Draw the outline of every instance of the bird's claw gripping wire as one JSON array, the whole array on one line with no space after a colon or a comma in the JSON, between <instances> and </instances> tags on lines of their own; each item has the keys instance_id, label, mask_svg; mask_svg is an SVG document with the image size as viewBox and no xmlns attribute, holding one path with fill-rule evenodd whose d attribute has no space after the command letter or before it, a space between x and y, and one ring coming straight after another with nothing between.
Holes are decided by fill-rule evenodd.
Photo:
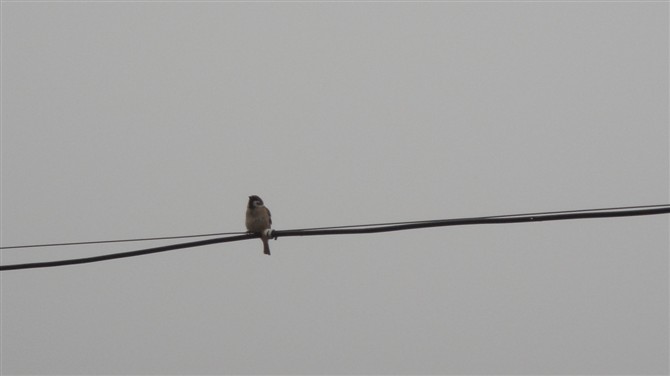
<instances>
[{"instance_id":1,"label":"bird's claw gripping wire","mask_svg":"<svg viewBox=\"0 0 670 376\"><path fill-rule=\"evenodd\" d=\"M276 235L274 230L272 229L266 229L263 231L263 235L268 238L271 239L277 240L277 235Z\"/></svg>"}]
</instances>

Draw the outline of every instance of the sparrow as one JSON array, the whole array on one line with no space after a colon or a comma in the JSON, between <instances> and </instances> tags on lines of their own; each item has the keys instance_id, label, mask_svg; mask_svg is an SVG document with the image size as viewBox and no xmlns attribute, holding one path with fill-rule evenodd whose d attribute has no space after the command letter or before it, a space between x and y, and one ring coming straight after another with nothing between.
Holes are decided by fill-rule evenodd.
<instances>
[{"instance_id":1,"label":"sparrow","mask_svg":"<svg viewBox=\"0 0 670 376\"><path fill-rule=\"evenodd\" d=\"M270 255L269 240L265 232L266 229L270 229L272 223L270 210L264 206L263 200L258 195L251 195L249 199L246 212L246 227L249 232L261 234L261 239L263 243L263 248L264 254Z\"/></svg>"}]
</instances>

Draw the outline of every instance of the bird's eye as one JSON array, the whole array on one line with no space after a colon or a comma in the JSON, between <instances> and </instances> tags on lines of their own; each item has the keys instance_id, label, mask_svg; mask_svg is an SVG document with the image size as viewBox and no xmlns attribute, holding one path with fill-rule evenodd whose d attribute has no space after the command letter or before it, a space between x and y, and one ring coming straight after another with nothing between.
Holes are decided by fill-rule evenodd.
<instances>
[{"instance_id":1,"label":"bird's eye","mask_svg":"<svg viewBox=\"0 0 670 376\"><path fill-rule=\"evenodd\" d=\"M257 200L255 201L254 202L254 206L261 206L263 205L262 201Z\"/></svg>"}]
</instances>

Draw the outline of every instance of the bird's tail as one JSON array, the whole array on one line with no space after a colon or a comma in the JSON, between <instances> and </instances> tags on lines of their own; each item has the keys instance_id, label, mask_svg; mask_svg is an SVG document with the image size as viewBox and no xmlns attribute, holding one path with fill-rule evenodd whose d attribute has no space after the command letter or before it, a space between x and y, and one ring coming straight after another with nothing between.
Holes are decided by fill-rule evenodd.
<instances>
[{"instance_id":1,"label":"bird's tail","mask_svg":"<svg viewBox=\"0 0 670 376\"><path fill-rule=\"evenodd\" d=\"M269 243L269 239L264 236L262 236L261 239L263 243L263 248L264 254L268 255L272 254L270 252Z\"/></svg>"}]
</instances>

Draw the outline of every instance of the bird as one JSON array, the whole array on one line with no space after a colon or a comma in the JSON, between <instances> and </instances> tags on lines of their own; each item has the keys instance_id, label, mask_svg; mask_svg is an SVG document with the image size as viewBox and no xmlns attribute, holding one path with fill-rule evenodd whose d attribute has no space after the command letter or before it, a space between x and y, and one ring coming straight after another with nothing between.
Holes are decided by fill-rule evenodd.
<instances>
[{"instance_id":1,"label":"bird","mask_svg":"<svg viewBox=\"0 0 670 376\"><path fill-rule=\"evenodd\" d=\"M246 212L246 227L249 232L260 234L263 245L264 254L270 255L269 240L267 234L265 234L265 230L270 229L272 223L270 210L265 206L262 199L256 195L251 195L249 199Z\"/></svg>"}]
</instances>

